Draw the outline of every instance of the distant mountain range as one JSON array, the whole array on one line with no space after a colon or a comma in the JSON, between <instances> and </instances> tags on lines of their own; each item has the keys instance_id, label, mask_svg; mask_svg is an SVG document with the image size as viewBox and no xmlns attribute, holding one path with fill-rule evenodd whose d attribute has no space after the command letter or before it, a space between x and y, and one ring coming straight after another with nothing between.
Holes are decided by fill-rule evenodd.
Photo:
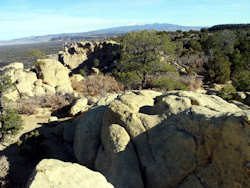
<instances>
[{"instance_id":1,"label":"distant mountain range","mask_svg":"<svg viewBox=\"0 0 250 188\"><path fill-rule=\"evenodd\" d=\"M5 41L0 41L0 45L8 45L21 44L38 43L54 41L64 41L83 40L88 40L103 39L109 37L123 34L129 32L134 31L147 30L168 31L173 31L180 30L184 31L193 30L199 30L203 27L189 26L185 26L170 24L164 24L154 23L156 24L136 25L126 26L116 27L104 29L93 31L78 33L72 33L54 34L42 36L35 36Z\"/></svg>"}]
</instances>

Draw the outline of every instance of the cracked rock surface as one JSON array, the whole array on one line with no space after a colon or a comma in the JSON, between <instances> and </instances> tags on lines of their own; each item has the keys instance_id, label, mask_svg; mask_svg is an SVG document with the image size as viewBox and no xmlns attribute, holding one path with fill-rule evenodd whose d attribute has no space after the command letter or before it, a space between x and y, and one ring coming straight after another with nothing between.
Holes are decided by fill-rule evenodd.
<instances>
[{"instance_id":1,"label":"cracked rock surface","mask_svg":"<svg viewBox=\"0 0 250 188\"><path fill-rule=\"evenodd\" d=\"M250 157L250 111L242 110L235 105L231 104L216 96L201 94L189 91L175 91L169 92L163 95L158 92L150 91L135 91L133 92L128 92L119 96L106 106L96 107L86 113L76 125L76 129L74 143L74 149L75 155L79 163L87 166L92 169L99 171L117 188L190 188L227 188L250 187L249 167Z\"/></svg>"}]
</instances>

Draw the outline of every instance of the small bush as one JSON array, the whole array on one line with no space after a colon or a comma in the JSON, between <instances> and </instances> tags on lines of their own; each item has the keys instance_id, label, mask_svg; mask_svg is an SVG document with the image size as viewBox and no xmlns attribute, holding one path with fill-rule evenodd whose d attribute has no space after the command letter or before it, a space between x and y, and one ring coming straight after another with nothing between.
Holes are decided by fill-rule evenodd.
<instances>
[{"instance_id":1,"label":"small bush","mask_svg":"<svg viewBox=\"0 0 250 188\"><path fill-rule=\"evenodd\" d=\"M6 156L0 156L0 184L2 180L3 182L8 174L9 168L9 163Z\"/></svg>"},{"instance_id":2,"label":"small bush","mask_svg":"<svg viewBox=\"0 0 250 188\"><path fill-rule=\"evenodd\" d=\"M230 100L234 98L236 93L236 89L231 85L227 84L229 85L225 85L219 92L219 96L225 100Z\"/></svg>"},{"instance_id":3,"label":"small bush","mask_svg":"<svg viewBox=\"0 0 250 188\"><path fill-rule=\"evenodd\" d=\"M46 97L42 98L42 102L41 107L51 108L53 110L51 111L56 111L63 108L64 107L72 104L75 99L74 96L70 95L57 95L53 96L44 96Z\"/></svg>"},{"instance_id":4,"label":"small bush","mask_svg":"<svg viewBox=\"0 0 250 188\"><path fill-rule=\"evenodd\" d=\"M164 78L160 78L156 80L153 80L152 85L154 88L158 88L163 89L168 91L171 90L186 90L187 88L187 86L181 82L177 80L172 79L167 77L162 77Z\"/></svg>"},{"instance_id":5,"label":"small bush","mask_svg":"<svg viewBox=\"0 0 250 188\"><path fill-rule=\"evenodd\" d=\"M202 88L202 84L203 84L202 80L193 76L183 76L179 78L179 81L184 84L187 88L187 89L191 91L195 91L201 88Z\"/></svg>"},{"instance_id":6,"label":"small bush","mask_svg":"<svg viewBox=\"0 0 250 188\"><path fill-rule=\"evenodd\" d=\"M248 70L239 70L241 71L234 72L232 76L233 86L239 91L250 91L250 71Z\"/></svg>"},{"instance_id":7,"label":"small bush","mask_svg":"<svg viewBox=\"0 0 250 188\"><path fill-rule=\"evenodd\" d=\"M25 114L29 115L36 114L37 112L36 108L38 107L38 104L31 103L30 101L23 101L25 102L17 103L16 108L16 109L19 114Z\"/></svg>"},{"instance_id":8,"label":"small bush","mask_svg":"<svg viewBox=\"0 0 250 188\"><path fill-rule=\"evenodd\" d=\"M4 111L0 118L0 119L3 124L1 129L1 133L4 135L10 132L12 133L10 134L16 134L18 130L20 130L22 126L22 120L20 116L16 110L12 109L8 109Z\"/></svg>"},{"instance_id":9,"label":"small bush","mask_svg":"<svg viewBox=\"0 0 250 188\"><path fill-rule=\"evenodd\" d=\"M79 71L79 75L80 74L84 77L88 76L87 75L86 71L84 69L80 69Z\"/></svg>"},{"instance_id":10,"label":"small bush","mask_svg":"<svg viewBox=\"0 0 250 188\"><path fill-rule=\"evenodd\" d=\"M90 75L84 80L77 82L72 82L72 88L76 91L80 93L82 93L87 96L96 96L101 95L108 92L118 92L122 90L123 90L123 86L119 83L112 77L111 76L97 75Z\"/></svg>"},{"instance_id":11,"label":"small bush","mask_svg":"<svg viewBox=\"0 0 250 188\"><path fill-rule=\"evenodd\" d=\"M88 78L84 81L84 85L83 88L87 89L82 92L86 95L94 96L101 95L105 93L118 92L122 90L123 90L123 86L119 83L112 77L111 76L97 75L91 75L87 77Z\"/></svg>"}]
</instances>

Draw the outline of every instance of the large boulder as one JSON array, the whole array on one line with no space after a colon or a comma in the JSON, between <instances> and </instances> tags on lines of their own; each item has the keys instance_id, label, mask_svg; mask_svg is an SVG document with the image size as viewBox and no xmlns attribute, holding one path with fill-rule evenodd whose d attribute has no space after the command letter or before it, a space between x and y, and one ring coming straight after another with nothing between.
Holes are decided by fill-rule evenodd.
<instances>
[{"instance_id":1,"label":"large boulder","mask_svg":"<svg viewBox=\"0 0 250 188\"><path fill-rule=\"evenodd\" d=\"M8 99L15 101L16 100L20 97L30 97L34 96L33 90L34 88L34 84L37 80L37 77L35 73L30 71L24 70L23 68L23 64L21 63L12 63L14 64L10 64L2 68L2 71L4 75L8 75L13 83L15 83L16 87L14 88L12 88L5 93L4 96L5 97Z\"/></svg>"},{"instance_id":2,"label":"large boulder","mask_svg":"<svg viewBox=\"0 0 250 188\"><path fill-rule=\"evenodd\" d=\"M79 163L90 168L93 168L97 156L96 155L98 151L98 149L100 145L100 134L102 125L102 121L103 113L105 112L106 108L107 107L100 106L102 107L97 107L90 110L83 115L81 119L80 117L73 126L75 126L74 148L74 152L76 157L77 158Z\"/></svg>"},{"instance_id":3,"label":"large boulder","mask_svg":"<svg viewBox=\"0 0 250 188\"><path fill-rule=\"evenodd\" d=\"M139 187L156 188L175 187L180 188L191 187L206 188L250 187L249 176L250 164L249 166L250 156L249 144L250 130L250 111L242 110L235 105L227 102L219 97L192 92L184 91L174 91L161 95L155 93L150 91L135 91L128 92L116 98L107 106L103 107L105 110L95 116L96 112L87 113L83 116L82 120L77 123L75 135L74 150L77 160L82 164L94 164L94 169L101 171L115 187L123 188L128 187ZM82 143L89 143L85 145Z\"/></svg>"},{"instance_id":4,"label":"large boulder","mask_svg":"<svg viewBox=\"0 0 250 188\"><path fill-rule=\"evenodd\" d=\"M60 93L68 93L72 93L73 91L71 84L71 82L69 76L69 70L56 60L52 59L38 59L37 62L37 66L39 78L43 80L43 84L44 83L51 86L56 88L56 90Z\"/></svg>"},{"instance_id":5,"label":"large boulder","mask_svg":"<svg viewBox=\"0 0 250 188\"><path fill-rule=\"evenodd\" d=\"M72 106L69 113L70 115L74 116L80 113L87 111L88 107L87 105L88 103L88 99L84 97L81 98L76 100Z\"/></svg>"},{"instance_id":6,"label":"large boulder","mask_svg":"<svg viewBox=\"0 0 250 188\"><path fill-rule=\"evenodd\" d=\"M113 125L103 127L101 139L104 147L99 147L99 149L95 165L96 169L105 175L106 178L115 185L116 188L128 187L131 188L144 188L142 177L140 171L140 167L136 153L135 149L130 140L130 137L126 131L123 127L117 124L111 124Z\"/></svg>"},{"instance_id":7,"label":"large boulder","mask_svg":"<svg viewBox=\"0 0 250 188\"><path fill-rule=\"evenodd\" d=\"M101 174L78 164L67 162L65 162L53 159L44 159L37 165L28 182L26 188L53 188L51 187L60 188L87 188L91 187L96 188L114 188L111 184L107 182L106 178Z\"/></svg>"},{"instance_id":8,"label":"large boulder","mask_svg":"<svg viewBox=\"0 0 250 188\"><path fill-rule=\"evenodd\" d=\"M82 63L88 59L88 55L94 51L94 46L96 45L92 42L86 41L82 42L74 42L69 44L65 44L64 49L64 51L59 53L59 59L63 64L71 69L75 69L76 68Z\"/></svg>"}]
</instances>

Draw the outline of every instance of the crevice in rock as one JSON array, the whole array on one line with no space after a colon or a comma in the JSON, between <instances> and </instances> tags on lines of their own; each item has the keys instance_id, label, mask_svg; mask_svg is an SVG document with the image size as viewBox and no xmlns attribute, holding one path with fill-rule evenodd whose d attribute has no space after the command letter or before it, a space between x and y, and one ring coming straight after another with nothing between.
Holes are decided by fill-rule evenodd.
<instances>
[{"instance_id":1,"label":"crevice in rock","mask_svg":"<svg viewBox=\"0 0 250 188\"><path fill-rule=\"evenodd\" d=\"M146 167L143 166L139 156L139 153L135 143L133 143L132 139L131 139L131 143L134 149L138 162L139 169L141 174L141 177L143 182L144 188L148 187L146 186L147 184ZM131 138L131 136L129 137Z\"/></svg>"}]
</instances>

